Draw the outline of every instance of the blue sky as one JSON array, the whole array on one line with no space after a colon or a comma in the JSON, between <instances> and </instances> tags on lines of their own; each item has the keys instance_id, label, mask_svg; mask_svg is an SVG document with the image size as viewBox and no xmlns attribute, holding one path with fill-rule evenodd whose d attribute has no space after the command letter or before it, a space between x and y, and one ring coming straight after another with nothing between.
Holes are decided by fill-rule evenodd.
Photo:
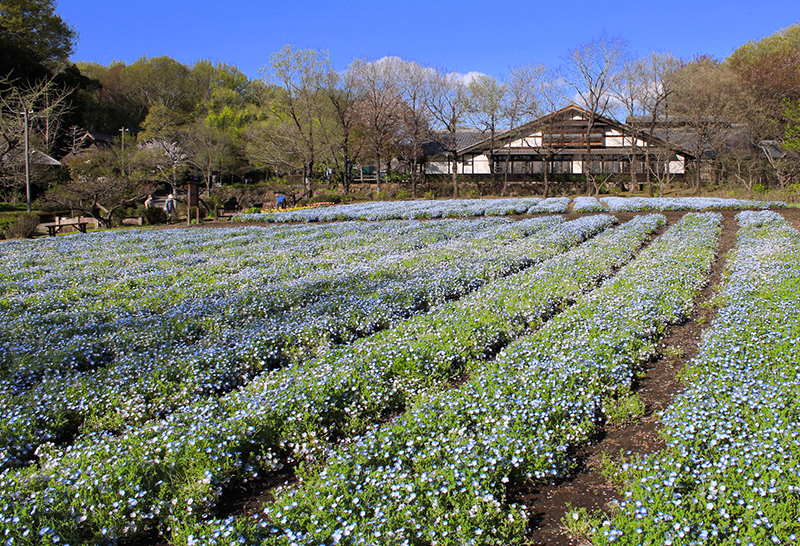
<instances>
[{"instance_id":1,"label":"blue sky","mask_svg":"<svg viewBox=\"0 0 800 546\"><path fill-rule=\"evenodd\" d=\"M188 64L202 58L234 64L252 78L259 77L258 70L268 64L270 55L288 43L298 48L328 49L334 68L341 71L356 57L372 60L391 55L461 73L476 71L499 77L511 67L525 63L541 63L553 68L560 64L567 51L605 33L627 39L632 53L642 55L652 51L669 51L682 58L704 53L722 59L742 44L768 35L800 21L800 4L797 0L747 1L664 0L660 1L542 1L406 0L388 3L380 0L297 0L248 2L240 0L222 2L178 0L58 0L57 12L80 32L74 60L107 64L115 60L131 63L143 55L156 56L167 55Z\"/></svg>"}]
</instances>

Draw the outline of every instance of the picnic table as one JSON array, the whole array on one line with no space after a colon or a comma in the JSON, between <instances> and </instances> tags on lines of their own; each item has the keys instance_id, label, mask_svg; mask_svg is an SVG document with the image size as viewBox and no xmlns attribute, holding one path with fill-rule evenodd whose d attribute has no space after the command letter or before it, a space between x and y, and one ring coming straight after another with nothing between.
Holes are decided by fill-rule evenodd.
<instances>
[{"instance_id":1,"label":"picnic table","mask_svg":"<svg viewBox=\"0 0 800 546\"><path fill-rule=\"evenodd\" d=\"M87 227L89 223L95 223L95 220L82 217L75 218L56 218L56 221L39 224L39 228L47 228L49 236L55 236L60 231L65 228L73 228L83 233L87 233Z\"/></svg>"}]
</instances>

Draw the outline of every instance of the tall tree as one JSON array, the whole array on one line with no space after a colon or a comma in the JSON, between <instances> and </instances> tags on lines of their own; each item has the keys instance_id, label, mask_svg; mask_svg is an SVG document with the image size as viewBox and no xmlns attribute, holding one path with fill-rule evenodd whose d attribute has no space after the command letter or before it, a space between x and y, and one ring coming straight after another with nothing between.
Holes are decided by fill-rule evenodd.
<instances>
[{"instance_id":1,"label":"tall tree","mask_svg":"<svg viewBox=\"0 0 800 546\"><path fill-rule=\"evenodd\" d=\"M538 64L522 64L511 69L506 77L507 95L505 106L506 110L505 114L511 133L516 135L519 128L543 116L544 112L553 112L560 106L559 91L557 84L558 78L548 71L544 65ZM540 152L545 158L543 165L543 192L546 199L549 192L549 180L550 166L554 150L544 144L546 139L542 138L531 143L535 146L538 142ZM505 195L507 189L510 160L510 154L505 154L504 179L501 194ZM540 126L539 130L546 131L548 127ZM543 123L547 125L547 118Z\"/></svg>"},{"instance_id":2,"label":"tall tree","mask_svg":"<svg viewBox=\"0 0 800 546\"><path fill-rule=\"evenodd\" d=\"M349 69L354 78L358 96L358 108L360 116L368 133L371 151L375 159L377 172L377 191L381 192L381 164L383 159L387 159L387 166L390 162L389 151L396 142L403 116L402 89L402 60L396 57L386 57L373 62L360 59L354 60Z\"/></svg>"},{"instance_id":3,"label":"tall tree","mask_svg":"<svg viewBox=\"0 0 800 546\"><path fill-rule=\"evenodd\" d=\"M482 133L489 141L489 152L488 157L492 183L495 184L495 160L494 151L496 147L496 139L498 130L506 125L509 111L507 107L508 99L508 88L505 82L500 82L495 78L482 74L469 81L468 85L468 92L467 103L468 115L474 125L478 127ZM505 193L505 184L501 193Z\"/></svg>"},{"instance_id":4,"label":"tall tree","mask_svg":"<svg viewBox=\"0 0 800 546\"><path fill-rule=\"evenodd\" d=\"M349 193L353 177L353 168L355 160L359 155L366 140L358 109L358 95L359 91L356 75L352 70L348 70L341 74L330 71L322 92L327 97L329 115L323 116L328 123L321 123L321 128L324 134L329 160L333 166L334 176L341 185L345 194Z\"/></svg>"},{"instance_id":5,"label":"tall tree","mask_svg":"<svg viewBox=\"0 0 800 546\"><path fill-rule=\"evenodd\" d=\"M741 79L748 91L755 95L765 108L765 113L774 120L782 121L784 112L784 100L795 101L800 100L800 24L795 24L772 35L756 41L751 41L737 49L725 62ZM784 129L781 123L773 126L771 138L778 138Z\"/></svg>"},{"instance_id":6,"label":"tall tree","mask_svg":"<svg viewBox=\"0 0 800 546\"><path fill-rule=\"evenodd\" d=\"M738 125L744 121L743 113L747 111L746 95L742 93L741 79L727 66L710 57L698 57L672 73L668 79L668 84L674 89L669 100L670 111L686 130L688 137L684 145L698 161L694 179L694 192L700 193L702 181L701 170L701 159L711 157L706 163L715 163L721 160L728 147L740 131ZM715 176L719 170L713 170Z\"/></svg>"},{"instance_id":7,"label":"tall tree","mask_svg":"<svg viewBox=\"0 0 800 546\"><path fill-rule=\"evenodd\" d=\"M12 51L28 53L33 61L40 63L52 70L66 63L74 48L77 38L77 32L55 12L55 2L51 0L1 0L0 5L0 45L3 59L0 63L1 75L9 75L9 68L14 68L15 59L7 54Z\"/></svg>"},{"instance_id":8,"label":"tall tree","mask_svg":"<svg viewBox=\"0 0 800 546\"><path fill-rule=\"evenodd\" d=\"M153 161L153 166L172 187L173 194L178 185L177 168L187 163L188 158L185 150L187 133L184 118L178 113L161 104L157 104L151 107L143 125L143 130L138 137L141 144L142 153L151 157Z\"/></svg>"},{"instance_id":9,"label":"tall tree","mask_svg":"<svg viewBox=\"0 0 800 546\"><path fill-rule=\"evenodd\" d=\"M287 45L278 52L271 55L271 64L263 69L266 82L277 86L283 91L271 101L272 112L280 122L282 139L287 153L298 158L302 164L303 179L307 194L312 195L312 183L317 175L317 163L320 151L320 91L324 86L332 69L327 51L320 51L312 49L296 50L291 45ZM292 163L286 160L287 165Z\"/></svg>"},{"instance_id":10,"label":"tall tree","mask_svg":"<svg viewBox=\"0 0 800 546\"><path fill-rule=\"evenodd\" d=\"M669 99L674 90L670 83L671 74L680 67L681 61L670 53L652 52L648 55L628 60L624 63L621 74L613 91L614 96L625 112L628 125L633 129L634 135L642 134L647 136L647 144L642 150L644 157L643 173L649 196L653 197L653 177L659 181L661 195L670 177L669 163L674 155L669 143L670 131L663 132L665 142L663 146L653 144L661 140L656 138L657 128L669 124ZM631 151L629 159L632 184L636 175L640 154L638 150L638 138L631 136L629 142Z\"/></svg>"},{"instance_id":11,"label":"tall tree","mask_svg":"<svg viewBox=\"0 0 800 546\"><path fill-rule=\"evenodd\" d=\"M26 120L29 143L29 157L35 159L34 150L52 153L47 144L53 145L50 136L54 130L53 126L63 115L67 107L70 90L59 87L52 80L48 80L30 84L11 81L7 78L0 77L0 86L7 90L0 94L0 184L8 193L12 200L16 199L16 192L26 183L20 174L25 164L24 150L25 146Z\"/></svg>"},{"instance_id":12,"label":"tall tree","mask_svg":"<svg viewBox=\"0 0 800 546\"><path fill-rule=\"evenodd\" d=\"M458 175L458 147L457 133L466 116L468 109L468 95L467 86L459 75L439 69L430 73L426 103L428 109L432 117L438 126L440 136L437 140L449 157L451 164L451 178L453 186L453 197L457 198L459 194Z\"/></svg>"},{"instance_id":13,"label":"tall tree","mask_svg":"<svg viewBox=\"0 0 800 546\"><path fill-rule=\"evenodd\" d=\"M423 146L430 141L431 133L431 117L426 105L425 100L428 82L428 74L430 70L413 61L406 61L401 65L402 97L404 105L401 129L402 148L409 166L412 188L412 197L416 198L420 167L423 154Z\"/></svg>"},{"instance_id":14,"label":"tall tree","mask_svg":"<svg viewBox=\"0 0 800 546\"><path fill-rule=\"evenodd\" d=\"M787 123L784 132L779 139L770 141L761 141L759 145L772 169L777 179L781 190L785 190L800 173L800 100L794 101L786 99L784 103L784 117Z\"/></svg>"},{"instance_id":15,"label":"tall tree","mask_svg":"<svg viewBox=\"0 0 800 546\"><path fill-rule=\"evenodd\" d=\"M191 77L189 67L167 56L152 57L143 56L126 68L126 92L135 97L148 106L160 105L171 110L186 114L193 112L198 100L198 89L196 83Z\"/></svg>"},{"instance_id":16,"label":"tall tree","mask_svg":"<svg viewBox=\"0 0 800 546\"><path fill-rule=\"evenodd\" d=\"M233 144L226 134L209 125L206 121L201 119L192 124L185 132L184 146L186 154L186 161L203 179L206 185L206 193L210 195L215 174L233 161Z\"/></svg>"},{"instance_id":17,"label":"tall tree","mask_svg":"<svg viewBox=\"0 0 800 546\"><path fill-rule=\"evenodd\" d=\"M580 106L586 110L588 116L583 145L585 150L581 168L586 179L586 190L588 194L595 195L600 191L592 169L592 132L599 117L609 115L616 105L612 95L612 90L620 77L622 65L627 48L627 44L623 39L604 35L569 51L563 74L566 85L575 94Z\"/></svg>"}]
</instances>

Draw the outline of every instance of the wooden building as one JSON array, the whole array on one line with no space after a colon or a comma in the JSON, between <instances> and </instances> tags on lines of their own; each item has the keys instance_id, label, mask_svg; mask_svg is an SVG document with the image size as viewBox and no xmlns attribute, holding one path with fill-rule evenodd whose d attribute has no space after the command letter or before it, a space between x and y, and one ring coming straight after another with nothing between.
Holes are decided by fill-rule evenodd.
<instances>
[{"instance_id":1,"label":"wooden building","mask_svg":"<svg viewBox=\"0 0 800 546\"><path fill-rule=\"evenodd\" d=\"M456 149L458 174L485 175L508 172L511 178L537 177L546 173L568 175L584 175L587 168L590 174L634 174L634 179L642 179L646 173L645 166L649 163L651 174L667 172L673 175L683 175L693 156L687 151L656 137L604 116L594 116L586 110L575 105L571 105L528 123L516 129L499 133L492 138L484 133L469 131L459 133L454 146L448 146L448 135L443 135L440 140L427 148L428 158L425 168L428 174L452 174L452 150Z\"/></svg>"}]
</instances>

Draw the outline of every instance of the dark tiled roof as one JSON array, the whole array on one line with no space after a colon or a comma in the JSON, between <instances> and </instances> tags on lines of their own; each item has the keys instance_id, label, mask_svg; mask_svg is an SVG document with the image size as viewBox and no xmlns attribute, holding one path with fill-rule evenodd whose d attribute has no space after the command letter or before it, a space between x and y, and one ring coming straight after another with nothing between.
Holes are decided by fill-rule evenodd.
<instances>
[{"instance_id":1,"label":"dark tiled roof","mask_svg":"<svg viewBox=\"0 0 800 546\"><path fill-rule=\"evenodd\" d=\"M451 138L451 134L446 132L438 132L434 134L434 140L423 145L423 150L428 156L445 155L452 149ZM476 130L460 130L455 133L455 138L456 150L460 152L481 142L487 139L483 132Z\"/></svg>"}]
</instances>

